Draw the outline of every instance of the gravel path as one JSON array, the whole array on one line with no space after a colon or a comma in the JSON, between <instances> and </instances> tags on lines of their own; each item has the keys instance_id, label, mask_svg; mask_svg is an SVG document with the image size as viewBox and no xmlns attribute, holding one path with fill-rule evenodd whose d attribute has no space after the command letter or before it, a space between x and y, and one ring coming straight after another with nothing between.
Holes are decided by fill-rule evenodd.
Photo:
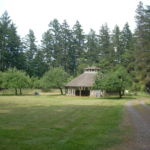
<instances>
[{"instance_id":1,"label":"gravel path","mask_svg":"<svg viewBox=\"0 0 150 150\"><path fill-rule=\"evenodd\" d=\"M144 104L144 101L147 99L145 98L141 99L138 99L130 101L129 100L126 104L126 107L128 111L129 116L131 120L131 124L132 123L135 130L135 138L128 143L123 149L130 150L150 150L150 107Z\"/></svg>"}]
</instances>

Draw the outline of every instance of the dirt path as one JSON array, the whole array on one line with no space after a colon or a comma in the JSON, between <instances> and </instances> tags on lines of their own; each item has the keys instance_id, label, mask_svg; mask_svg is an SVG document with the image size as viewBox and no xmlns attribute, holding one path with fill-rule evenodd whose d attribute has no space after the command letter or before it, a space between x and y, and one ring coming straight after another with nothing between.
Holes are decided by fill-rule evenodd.
<instances>
[{"instance_id":1,"label":"dirt path","mask_svg":"<svg viewBox=\"0 0 150 150\"><path fill-rule=\"evenodd\" d=\"M144 104L144 101L147 99L145 98L141 99L138 99L130 101L129 100L126 104L126 107L128 111L128 115L134 128L135 136L131 141L129 141L127 145L122 148L122 149L131 150L150 150L150 107Z\"/></svg>"}]
</instances>

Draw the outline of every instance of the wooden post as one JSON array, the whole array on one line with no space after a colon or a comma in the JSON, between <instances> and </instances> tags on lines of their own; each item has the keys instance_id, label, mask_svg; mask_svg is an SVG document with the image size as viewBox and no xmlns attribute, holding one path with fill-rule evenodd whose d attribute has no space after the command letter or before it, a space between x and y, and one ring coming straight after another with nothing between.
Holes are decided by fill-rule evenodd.
<instances>
[{"instance_id":1,"label":"wooden post","mask_svg":"<svg viewBox=\"0 0 150 150\"><path fill-rule=\"evenodd\" d=\"M81 95L81 86L80 88L80 97Z\"/></svg>"}]
</instances>

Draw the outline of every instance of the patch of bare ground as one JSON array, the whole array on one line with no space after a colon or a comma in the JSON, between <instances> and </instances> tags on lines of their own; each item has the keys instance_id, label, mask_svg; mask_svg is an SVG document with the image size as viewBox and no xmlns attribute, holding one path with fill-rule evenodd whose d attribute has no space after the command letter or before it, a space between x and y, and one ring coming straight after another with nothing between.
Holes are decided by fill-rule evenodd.
<instances>
[{"instance_id":1,"label":"patch of bare ground","mask_svg":"<svg viewBox=\"0 0 150 150\"><path fill-rule=\"evenodd\" d=\"M125 125L128 125L134 128L134 133L132 137L128 137L125 141L125 143L124 143L117 148L119 150L150 150L150 107L144 104L144 101L147 99L145 98L136 99L136 100L128 101L126 104L126 109L127 111L125 115L127 117L125 120L126 124L127 122L129 123Z\"/></svg>"},{"instance_id":2,"label":"patch of bare ground","mask_svg":"<svg viewBox=\"0 0 150 150\"><path fill-rule=\"evenodd\" d=\"M124 143L119 145L120 146L115 147L112 149L110 150L150 150L150 107L144 104L144 101L148 99L146 98L139 98L141 99L137 99L129 101L125 104L126 106L124 116L124 120L122 125L120 126L122 127L133 129L134 133L132 134L127 133L125 136L127 137L124 141Z\"/></svg>"},{"instance_id":3,"label":"patch of bare ground","mask_svg":"<svg viewBox=\"0 0 150 150\"><path fill-rule=\"evenodd\" d=\"M132 145L135 138L136 138L133 132L134 131L134 127L133 127L131 122L132 122L131 118L128 116L130 115L127 109L127 107L125 107L124 112L123 120L122 124L119 125L120 129L123 130L127 130L127 132L125 132L124 138L125 136L124 142L119 145L115 146L116 147L109 149L112 150L130 150L129 148L130 146L128 145ZM131 149L132 150L132 146ZM131 135L133 136L130 136Z\"/></svg>"}]
</instances>

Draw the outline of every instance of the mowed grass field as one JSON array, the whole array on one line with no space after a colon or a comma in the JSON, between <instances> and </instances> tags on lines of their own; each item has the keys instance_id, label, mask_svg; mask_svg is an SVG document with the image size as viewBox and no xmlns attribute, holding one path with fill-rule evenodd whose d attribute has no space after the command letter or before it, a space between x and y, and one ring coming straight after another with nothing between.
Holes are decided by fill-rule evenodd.
<instances>
[{"instance_id":1,"label":"mowed grass field","mask_svg":"<svg viewBox=\"0 0 150 150\"><path fill-rule=\"evenodd\" d=\"M108 99L85 97L77 97L54 95L42 95L36 96L32 95L20 96L8 96L0 95L0 150L106 150L112 149L118 145L124 142L128 134L130 134L130 127L126 126L123 121L125 108L124 103L129 100L133 97L127 97L120 99L112 97Z\"/></svg>"}]
</instances>

